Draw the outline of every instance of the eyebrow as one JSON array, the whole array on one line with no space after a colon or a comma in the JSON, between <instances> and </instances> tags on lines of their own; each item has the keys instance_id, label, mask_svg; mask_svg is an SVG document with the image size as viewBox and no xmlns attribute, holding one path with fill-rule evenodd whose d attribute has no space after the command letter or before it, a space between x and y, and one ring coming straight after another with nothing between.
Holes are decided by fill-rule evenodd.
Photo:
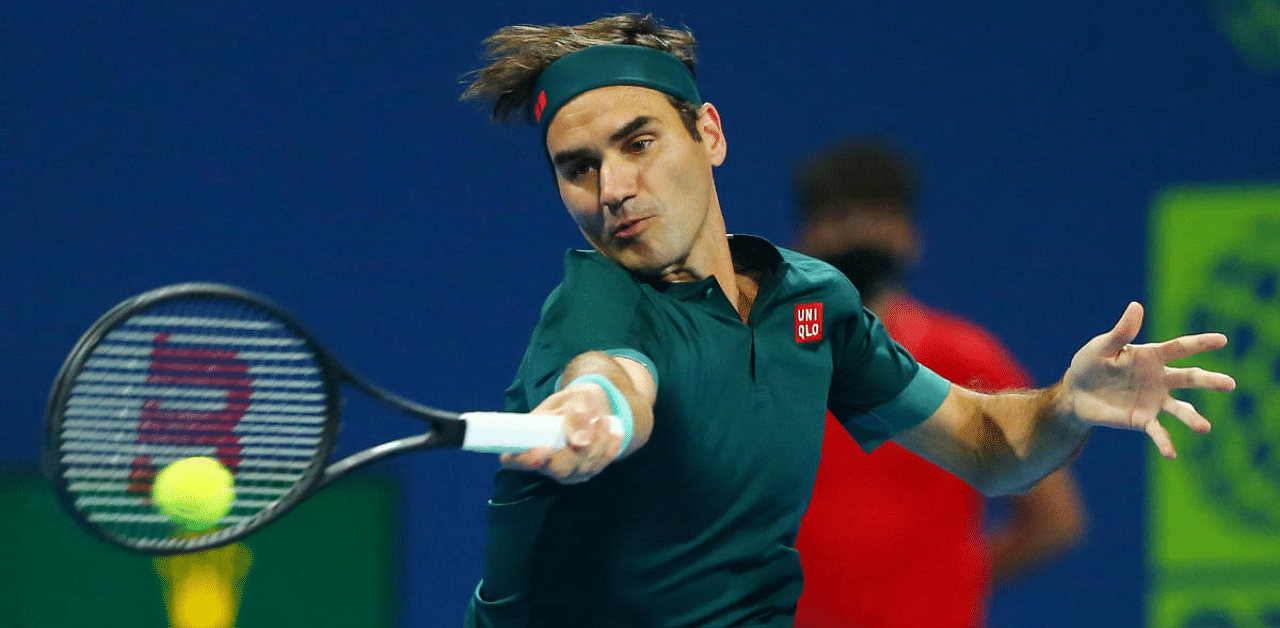
<instances>
[{"instance_id":1,"label":"eyebrow","mask_svg":"<svg viewBox=\"0 0 1280 628\"><path fill-rule=\"evenodd\" d=\"M574 162L589 155L589 151L585 149L580 149L556 154L552 160L553 164L558 167Z\"/></svg>"},{"instance_id":2,"label":"eyebrow","mask_svg":"<svg viewBox=\"0 0 1280 628\"><path fill-rule=\"evenodd\" d=\"M610 142L616 142L621 140L652 122L652 117L642 115L637 117L613 134L610 138Z\"/></svg>"},{"instance_id":3,"label":"eyebrow","mask_svg":"<svg viewBox=\"0 0 1280 628\"><path fill-rule=\"evenodd\" d=\"M653 122L653 118L643 115L635 118L622 127L610 136L610 142L618 142ZM556 154L552 159L554 166L559 166L573 162L590 154L590 150L582 149L563 152Z\"/></svg>"}]
</instances>

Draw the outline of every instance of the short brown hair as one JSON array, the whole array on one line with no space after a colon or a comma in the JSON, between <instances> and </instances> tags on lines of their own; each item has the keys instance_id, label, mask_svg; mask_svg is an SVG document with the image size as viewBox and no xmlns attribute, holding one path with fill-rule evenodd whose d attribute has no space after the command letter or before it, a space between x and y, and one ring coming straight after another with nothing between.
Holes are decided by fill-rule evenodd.
<instances>
[{"instance_id":1,"label":"short brown hair","mask_svg":"<svg viewBox=\"0 0 1280 628\"><path fill-rule=\"evenodd\" d=\"M460 97L464 100L477 100L491 105L493 121L507 122L518 115L533 124L532 102L534 88L539 76L546 67L567 54L592 46L606 44L640 45L668 52L682 61L695 76L697 42L691 31L663 26L650 15L629 13L599 19L577 26L547 25L543 26L519 25L501 28L483 41L489 65L471 73L475 77ZM669 96L685 125L695 139L701 140L696 127L698 109L695 104Z\"/></svg>"},{"instance_id":2,"label":"short brown hair","mask_svg":"<svg viewBox=\"0 0 1280 628\"><path fill-rule=\"evenodd\" d=\"M833 210L842 205L869 203L880 204L909 216L913 215L917 192L918 176L913 163L899 150L880 139L864 138L843 140L824 148L802 163L795 177L795 196L801 218L812 218L820 212Z\"/></svg>"}]
</instances>

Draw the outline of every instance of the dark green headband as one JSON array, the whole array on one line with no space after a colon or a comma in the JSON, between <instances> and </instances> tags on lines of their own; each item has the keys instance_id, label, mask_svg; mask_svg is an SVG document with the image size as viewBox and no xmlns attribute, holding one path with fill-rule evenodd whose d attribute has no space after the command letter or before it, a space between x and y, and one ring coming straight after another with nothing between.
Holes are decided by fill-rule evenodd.
<instances>
[{"instance_id":1,"label":"dark green headband","mask_svg":"<svg viewBox=\"0 0 1280 628\"><path fill-rule=\"evenodd\" d=\"M587 91L605 86L628 85L651 88L698 105L702 104L692 74L687 66L674 55L652 48L636 45L595 45L566 55L549 65L540 75L536 84L532 111L545 142L548 127L558 110L575 97Z\"/></svg>"}]
</instances>

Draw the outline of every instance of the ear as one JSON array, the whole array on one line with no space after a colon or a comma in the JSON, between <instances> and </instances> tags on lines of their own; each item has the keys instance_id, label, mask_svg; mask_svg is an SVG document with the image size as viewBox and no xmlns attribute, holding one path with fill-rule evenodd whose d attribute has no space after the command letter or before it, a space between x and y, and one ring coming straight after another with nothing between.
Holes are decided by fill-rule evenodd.
<instances>
[{"instance_id":1,"label":"ear","mask_svg":"<svg viewBox=\"0 0 1280 628\"><path fill-rule=\"evenodd\" d=\"M702 138L703 147L707 152L712 165L717 167L725 161L727 147L719 113L712 103L704 103L699 109L699 114L697 122L697 127Z\"/></svg>"}]
</instances>

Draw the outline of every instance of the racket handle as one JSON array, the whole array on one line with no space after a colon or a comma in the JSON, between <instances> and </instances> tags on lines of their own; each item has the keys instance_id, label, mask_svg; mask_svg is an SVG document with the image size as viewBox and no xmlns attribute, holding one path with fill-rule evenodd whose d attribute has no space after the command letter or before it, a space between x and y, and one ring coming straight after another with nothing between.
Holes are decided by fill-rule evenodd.
<instances>
[{"instance_id":1,"label":"racket handle","mask_svg":"<svg viewBox=\"0 0 1280 628\"><path fill-rule=\"evenodd\" d=\"M500 412L468 412L461 415L466 424L462 449L470 451L489 453L515 453L538 447L563 448L567 445L562 416Z\"/></svg>"}]
</instances>

